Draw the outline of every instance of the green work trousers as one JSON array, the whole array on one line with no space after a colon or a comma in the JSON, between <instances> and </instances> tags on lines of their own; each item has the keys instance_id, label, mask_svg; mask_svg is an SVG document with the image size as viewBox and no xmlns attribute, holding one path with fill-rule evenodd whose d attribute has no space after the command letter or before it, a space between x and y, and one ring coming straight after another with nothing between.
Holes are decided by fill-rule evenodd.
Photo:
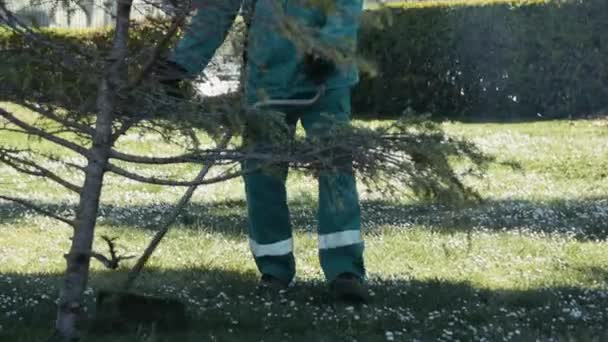
<instances>
[{"instance_id":1,"label":"green work trousers","mask_svg":"<svg viewBox=\"0 0 608 342\"><path fill-rule=\"evenodd\" d=\"M262 165L259 160L249 159L242 164L246 172L244 177L249 218L249 243L259 271L289 282L295 277L295 261L293 251L294 246L285 184L289 167L284 164ZM364 244L361 234L361 214L355 178L352 168L352 161L348 160L335 168L326 168L319 171L318 184L319 193L318 206L318 246L321 266L327 280L331 282L341 273L351 273L363 279L365 275L363 256ZM328 89L315 104L303 107L281 107L272 109L284 113L287 126L292 135L295 129L296 124L300 119L308 137L321 139L331 133L333 126L347 124L350 120L350 87ZM263 150L266 139L257 137L251 141L246 141L247 147L252 150ZM303 93L293 98L310 98L315 94Z\"/></svg>"}]
</instances>

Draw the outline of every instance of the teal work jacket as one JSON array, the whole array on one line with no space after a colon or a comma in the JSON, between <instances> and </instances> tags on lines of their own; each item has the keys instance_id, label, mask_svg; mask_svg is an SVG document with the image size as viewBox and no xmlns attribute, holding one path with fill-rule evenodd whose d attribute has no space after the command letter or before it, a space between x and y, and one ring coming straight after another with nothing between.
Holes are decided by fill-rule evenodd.
<instances>
[{"instance_id":1,"label":"teal work jacket","mask_svg":"<svg viewBox=\"0 0 608 342\"><path fill-rule=\"evenodd\" d=\"M358 76L355 53L358 28L363 6L362 0L195 0L196 12L185 35L178 44L171 59L186 69L190 76L197 76L207 65L217 49L224 41L241 7L248 1L254 1L254 9L249 31L247 45L247 65L246 92L254 97L289 98L295 95L316 90L318 86L304 74L304 55L313 49L325 57L335 62L337 67L327 80L324 86L328 89L352 86L358 82Z\"/></svg>"}]
</instances>

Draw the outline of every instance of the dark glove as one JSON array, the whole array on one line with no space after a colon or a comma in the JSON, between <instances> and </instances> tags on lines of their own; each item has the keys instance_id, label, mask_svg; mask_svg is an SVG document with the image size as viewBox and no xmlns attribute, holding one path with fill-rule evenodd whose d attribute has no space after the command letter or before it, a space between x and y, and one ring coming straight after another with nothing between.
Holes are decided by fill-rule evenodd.
<instances>
[{"instance_id":1,"label":"dark glove","mask_svg":"<svg viewBox=\"0 0 608 342\"><path fill-rule=\"evenodd\" d=\"M309 78L314 82L319 85L324 84L327 80L330 75L335 71L335 66L334 62L326 58L320 54L315 52L308 52L304 57L304 71Z\"/></svg>"},{"instance_id":2,"label":"dark glove","mask_svg":"<svg viewBox=\"0 0 608 342\"><path fill-rule=\"evenodd\" d=\"M182 67L173 61L161 59L155 63L152 71L154 76L162 86L167 95L178 98L185 98L184 84L187 77L187 71Z\"/></svg>"}]
</instances>

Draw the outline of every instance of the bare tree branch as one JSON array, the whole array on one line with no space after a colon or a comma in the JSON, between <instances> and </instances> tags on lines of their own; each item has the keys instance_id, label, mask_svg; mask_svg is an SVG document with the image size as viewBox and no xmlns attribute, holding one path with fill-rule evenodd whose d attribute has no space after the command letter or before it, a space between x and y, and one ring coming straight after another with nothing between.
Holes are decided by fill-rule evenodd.
<instances>
[{"instance_id":1,"label":"bare tree branch","mask_svg":"<svg viewBox=\"0 0 608 342\"><path fill-rule=\"evenodd\" d=\"M63 160L59 157L42 153L37 152L37 156L38 155L51 161L54 162L60 163L73 169L83 172L87 171L86 170L85 166L80 165L70 162L66 160Z\"/></svg>"},{"instance_id":2,"label":"bare tree branch","mask_svg":"<svg viewBox=\"0 0 608 342\"><path fill-rule=\"evenodd\" d=\"M70 226L75 227L76 224L74 220L60 216L60 215L53 213L30 201L23 199L4 195L0 195L0 199L16 203L20 205L33 210L41 214L54 219L58 220L67 224Z\"/></svg>"},{"instance_id":3,"label":"bare tree branch","mask_svg":"<svg viewBox=\"0 0 608 342\"><path fill-rule=\"evenodd\" d=\"M82 133L92 136L94 134L94 130L91 126L81 124L77 122L65 119L54 113L52 109L45 108L40 105L35 105L30 103L26 101L17 101L16 103L20 105L29 109L34 112L58 123L66 127L72 128Z\"/></svg>"},{"instance_id":4,"label":"bare tree branch","mask_svg":"<svg viewBox=\"0 0 608 342\"><path fill-rule=\"evenodd\" d=\"M47 129L45 131L49 134L53 135L57 135L65 133L74 133L80 135L80 132L74 130L74 129L67 128L63 127L65 128L59 128L51 130ZM29 135L28 132L22 129L11 128L7 128L5 125L4 127L0 127L0 131L7 132L17 133L22 134Z\"/></svg>"},{"instance_id":5,"label":"bare tree branch","mask_svg":"<svg viewBox=\"0 0 608 342\"><path fill-rule=\"evenodd\" d=\"M110 150L110 158L132 163L143 164L161 165L185 163L200 162L201 158L192 153L188 153L180 155L168 157L151 157L134 155L114 150Z\"/></svg>"},{"instance_id":6,"label":"bare tree branch","mask_svg":"<svg viewBox=\"0 0 608 342\"><path fill-rule=\"evenodd\" d=\"M128 154L113 149L110 153L110 158L132 163L142 164L159 165L190 163L197 163L217 159L210 156L216 154L210 151L213 150L201 151L201 153L185 153L185 154L167 157L151 157ZM205 152L210 152L208 156L204 156ZM231 151L222 151L228 153Z\"/></svg>"},{"instance_id":7,"label":"bare tree branch","mask_svg":"<svg viewBox=\"0 0 608 342\"><path fill-rule=\"evenodd\" d=\"M51 142L69 149L80 154L84 156L89 156L89 151L85 148L77 144L70 141L51 134L41 129L31 125L21 120L15 116L4 109L0 108L0 116L3 117L18 127L22 128L25 134L35 135Z\"/></svg>"},{"instance_id":8,"label":"bare tree branch","mask_svg":"<svg viewBox=\"0 0 608 342\"><path fill-rule=\"evenodd\" d=\"M143 183L166 186L180 186L184 187L197 186L215 183L239 177L247 172L242 171L224 174L216 177L197 181L182 181L152 177L143 176L126 170L110 163L108 163L106 170L113 173L132 180Z\"/></svg>"},{"instance_id":9,"label":"bare tree branch","mask_svg":"<svg viewBox=\"0 0 608 342\"><path fill-rule=\"evenodd\" d=\"M48 179L76 193L80 193L82 188L64 179L48 169L30 160L28 160L12 155L0 147L0 162L5 164L20 172L34 176Z\"/></svg>"},{"instance_id":10,"label":"bare tree branch","mask_svg":"<svg viewBox=\"0 0 608 342\"><path fill-rule=\"evenodd\" d=\"M340 140L336 140L317 146L313 144L300 143L287 146L280 144L275 144L268 146L268 151L254 151L222 149L214 149L196 150L196 151L168 157L156 157L142 156L125 153L115 150L110 151L111 158L130 163L152 165L164 165L190 163L194 163L213 162L220 165L225 164L230 164L250 159L254 159L258 161L270 163L288 163L295 167L303 169L309 168L308 164L312 164L316 165L323 160L322 154L331 151L341 150L346 154L355 150L354 145L357 141L352 144L348 141Z\"/></svg>"},{"instance_id":11,"label":"bare tree branch","mask_svg":"<svg viewBox=\"0 0 608 342\"><path fill-rule=\"evenodd\" d=\"M111 238L102 234L101 238L106 242L110 254L110 258L107 257L100 253L93 251L91 253L91 257L97 260L103 264L107 268L112 270L117 269L120 265L120 261L132 259L136 256L129 255L125 256L118 255L116 251L116 246L115 241L118 239L115 237Z\"/></svg>"},{"instance_id":12,"label":"bare tree branch","mask_svg":"<svg viewBox=\"0 0 608 342\"><path fill-rule=\"evenodd\" d=\"M143 268L145 264L168 231L185 206L190 200L199 185L192 185L187 190L175 207L168 214L163 216L165 218L158 231L134 266L129 273L128 277L123 287L127 291L133 284ZM213 165L213 163L209 163L203 167L197 176L195 177L194 182L202 182ZM231 133L223 137L218 146L221 148L225 147L229 142L232 137Z\"/></svg>"}]
</instances>

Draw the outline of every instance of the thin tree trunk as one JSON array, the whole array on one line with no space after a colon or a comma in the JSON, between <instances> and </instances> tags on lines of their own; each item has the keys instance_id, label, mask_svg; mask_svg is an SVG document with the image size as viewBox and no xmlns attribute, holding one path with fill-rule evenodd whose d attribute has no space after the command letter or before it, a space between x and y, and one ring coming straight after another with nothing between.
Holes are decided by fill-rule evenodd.
<instances>
[{"instance_id":1,"label":"thin tree trunk","mask_svg":"<svg viewBox=\"0 0 608 342\"><path fill-rule=\"evenodd\" d=\"M56 331L62 341L76 341L80 339L79 323L85 319L85 314L83 306L83 295L88 281L90 261L101 192L106 167L112 145L112 130L117 94L117 90L122 88L126 83L126 64L129 23L132 0L118 0L118 6L115 35L112 49L108 59L108 68L100 85L97 102L98 112L93 142L85 171L85 178L76 215L76 223L70 251L65 256L67 264L63 285L61 289L56 322Z\"/></svg>"},{"instance_id":2,"label":"thin tree trunk","mask_svg":"<svg viewBox=\"0 0 608 342\"><path fill-rule=\"evenodd\" d=\"M199 185L194 185L190 186L173 209L165 216L165 219L160 228L146 248L144 252L130 271L122 289L126 291L130 289L141 272L146 263L171 227L177 218L182 212L184 208L189 202ZM194 182L199 182L204 179L215 162L211 161L201 169L201 170L194 180ZM227 133L222 139L218 145L218 148L223 149L227 146L233 134Z\"/></svg>"}]
</instances>

